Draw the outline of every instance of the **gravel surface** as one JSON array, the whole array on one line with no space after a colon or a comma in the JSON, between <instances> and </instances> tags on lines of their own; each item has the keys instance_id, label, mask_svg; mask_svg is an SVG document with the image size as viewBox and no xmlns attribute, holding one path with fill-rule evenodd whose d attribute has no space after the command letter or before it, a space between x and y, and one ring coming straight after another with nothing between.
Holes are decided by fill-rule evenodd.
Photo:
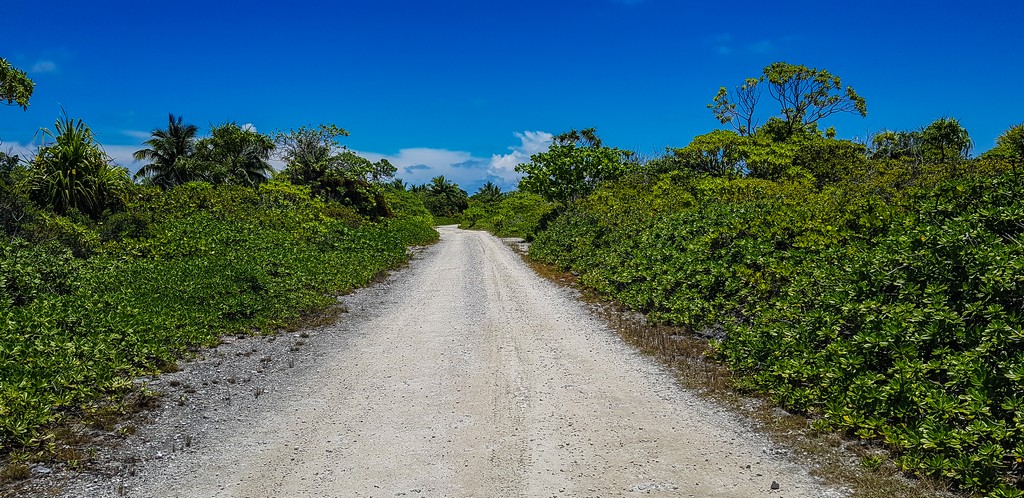
<instances>
[{"instance_id":1,"label":"gravel surface","mask_svg":"<svg viewBox=\"0 0 1024 498\"><path fill-rule=\"evenodd\" d=\"M383 283L341 298L349 310L336 324L275 337L233 338L172 373L148 381L150 388L165 392L164 403L136 433L97 456L98 465L84 473L37 467L28 496L108 497L250 497L353 496L466 497L631 496L635 495L837 497L843 493L822 486L778 448L726 410L677 387L670 373L626 345L567 290L537 277L509 247L488 234L441 227L442 241L419 252L408 268L392 275Z\"/></svg>"}]
</instances>

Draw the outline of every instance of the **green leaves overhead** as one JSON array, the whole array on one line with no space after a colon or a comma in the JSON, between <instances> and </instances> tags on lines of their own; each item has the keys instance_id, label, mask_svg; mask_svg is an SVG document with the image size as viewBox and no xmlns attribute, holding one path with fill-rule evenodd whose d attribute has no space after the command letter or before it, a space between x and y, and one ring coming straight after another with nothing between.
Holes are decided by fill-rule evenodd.
<instances>
[{"instance_id":1,"label":"green leaves overhead","mask_svg":"<svg viewBox=\"0 0 1024 498\"><path fill-rule=\"evenodd\" d=\"M32 80L28 78L25 72L12 66L6 59L0 58L0 101L6 101L7 105L17 105L26 111L29 104L29 100L33 93L35 84Z\"/></svg>"}]
</instances>

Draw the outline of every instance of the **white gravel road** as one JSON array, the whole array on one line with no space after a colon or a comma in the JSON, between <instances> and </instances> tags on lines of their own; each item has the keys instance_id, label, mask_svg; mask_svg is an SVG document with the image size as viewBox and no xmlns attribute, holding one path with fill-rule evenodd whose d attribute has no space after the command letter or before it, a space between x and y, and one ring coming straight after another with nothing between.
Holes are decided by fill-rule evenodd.
<instances>
[{"instance_id":1,"label":"white gravel road","mask_svg":"<svg viewBox=\"0 0 1024 498\"><path fill-rule=\"evenodd\" d=\"M317 351L309 367L218 426L218 434L174 456L141 463L136 477L118 492L138 497L512 497L661 495L665 496L841 496L821 485L730 413L677 387L670 373L626 345L567 290L538 277L512 250L488 234L441 227L441 242L422 251L409 267L391 279L367 317L336 331L347 338Z\"/></svg>"}]
</instances>

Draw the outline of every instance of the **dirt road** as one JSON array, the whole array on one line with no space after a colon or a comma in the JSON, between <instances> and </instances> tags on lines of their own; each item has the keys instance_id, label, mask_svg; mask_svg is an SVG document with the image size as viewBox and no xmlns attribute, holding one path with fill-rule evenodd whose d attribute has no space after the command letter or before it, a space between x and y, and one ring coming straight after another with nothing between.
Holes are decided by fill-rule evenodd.
<instances>
[{"instance_id":1,"label":"dirt road","mask_svg":"<svg viewBox=\"0 0 1024 498\"><path fill-rule=\"evenodd\" d=\"M347 339L318 351L302 375L263 395L248 409L225 420L217 435L174 456L144 463L137 478L118 491L129 496L236 497L370 496L493 497L604 496L651 494L666 496L840 496L817 485L806 471L782 459L770 444L723 410L676 387L670 374L623 343L568 292L538 277L501 241L489 235L443 227L441 242L426 249L390 283L363 317L353 309L351 329L337 331Z\"/></svg>"}]
</instances>

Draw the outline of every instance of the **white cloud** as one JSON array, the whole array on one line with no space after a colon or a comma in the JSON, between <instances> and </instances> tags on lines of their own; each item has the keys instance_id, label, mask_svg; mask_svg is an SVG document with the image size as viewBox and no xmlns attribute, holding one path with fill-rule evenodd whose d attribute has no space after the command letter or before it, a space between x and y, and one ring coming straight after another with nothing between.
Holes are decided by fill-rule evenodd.
<instances>
[{"instance_id":1,"label":"white cloud","mask_svg":"<svg viewBox=\"0 0 1024 498\"><path fill-rule=\"evenodd\" d=\"M471 194L485 182L492 181L507 191L516 187L521 176L514 168L517 164L529 161L530 156L539 152L547 151L554 135L541 131L526 131L513 134L519 139L520 144L509 147L510 153L493 155L489 158L475 157L470 152L430 148L414 148L402 149L396 154L384 154L362 151L353 151L372 161L386 159L398 169L396 176L411 184L424 184L434 177L441 175L458 184Z\"/></svg>"},{"instance_id":2,"label":"white cloud","mask_svg":"<svg viewBox=\"0 0 1024 498\"><path fill-rule=\"evenodd\" d=\"M59 70L57 65L54 61L50 60L39 60L33 64L29 70L30 73L55 73Z\"/></svg>"},{"instance_id":3,"label":"white cloud","mask_svg":"<svg viewBox=\"0 0 1024 498\"><path fill-rule=\"evenodd\" d=\"M471 153L463 151L454 151L446 149L422 148L401 149L397 154L383 154L361 151L352 151L374 162L385 158L398 169L396 176L411 184L423 184L429 182L431 178L441 175L457 183L464 188L468 185L474 184L481 176L481 168L472 168L476 163L483 160L473 157Z\"/></svg>"},{"instance_id":4,"label":"white cloud","mask_svg":"<svg viewBox=\"0 0 1024 498\"><path fill-rule=\"evenodd\" d=\"M146 147L140 145L103 145L103 150L112 158L114 163L124 167L134 173L144 164L133 159L132 154L136 151Z\"/></svg>"},{"instance_id":5,"label":"white cloud","mask_svg":"<svg viewBox=\"0 0 1024 498\"><path fill-rule=\"evenodd\" d=\"M511 187L517 184L522 175L514 170L518 164L528 162L531 156L537 153L547 151L553 139L553 134L541 131L527 131L522 133L516 132L515 136L521 140L521 145L509 147L512 152L502 155L492 155L487 171L490 175L499 179L503 187Z\"/></svg>"}]
</instances>

